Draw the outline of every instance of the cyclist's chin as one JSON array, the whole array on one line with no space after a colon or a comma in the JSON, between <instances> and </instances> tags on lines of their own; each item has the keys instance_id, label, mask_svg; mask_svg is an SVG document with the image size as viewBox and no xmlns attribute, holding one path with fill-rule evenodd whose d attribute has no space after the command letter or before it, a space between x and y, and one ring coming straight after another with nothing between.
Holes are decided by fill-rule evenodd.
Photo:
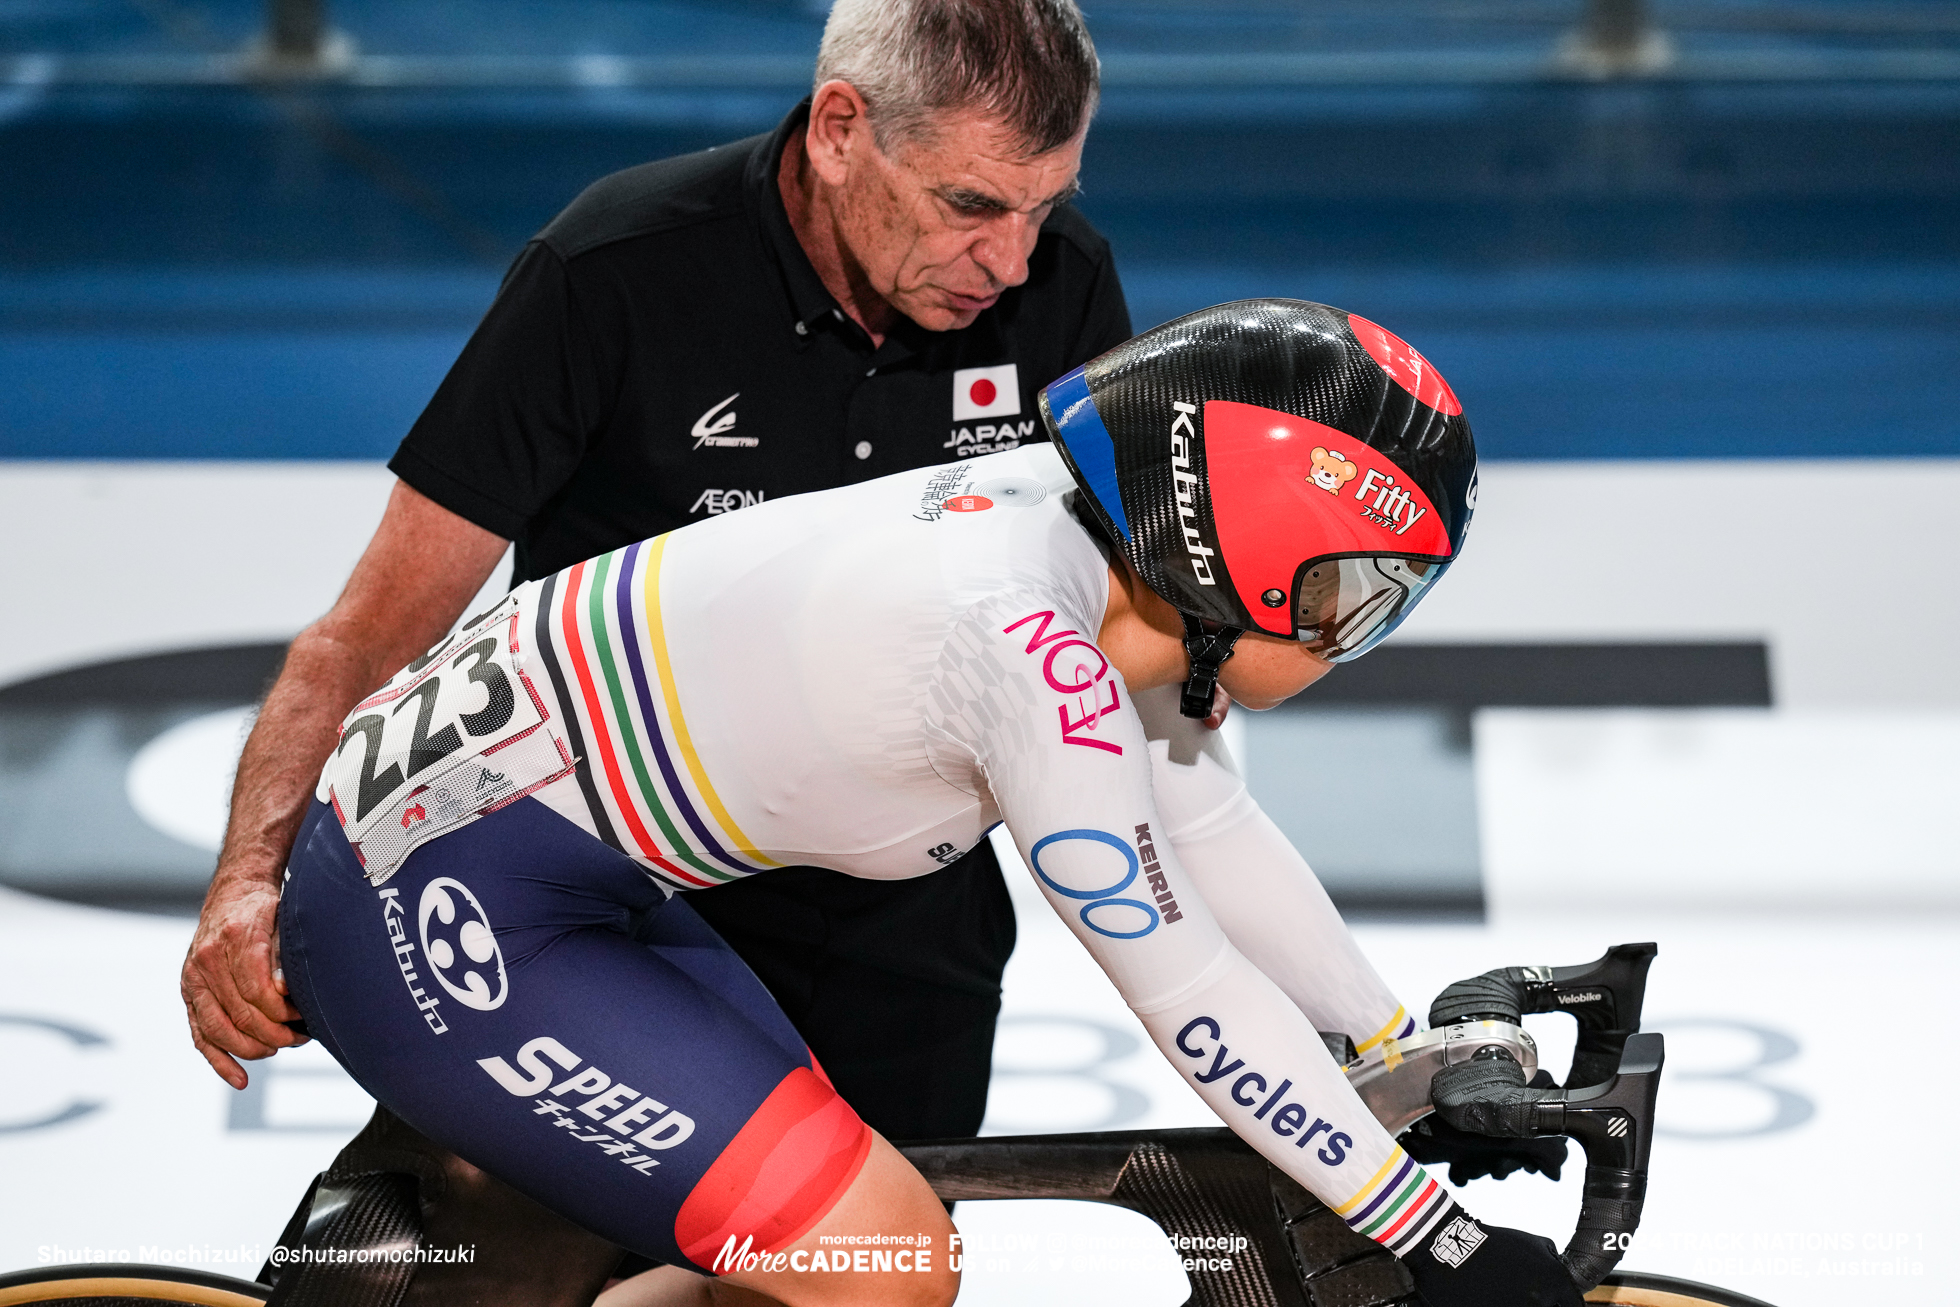
<instances>
[{"instance_id":1,"label":"cyclist's chin","mask_svg":"<svg viewBox=\"0 0 1960 1307\"><path fill-rule=\"evenodd\" d=\"M1317 657L1295 642L1249 633L1242 637L1234 654L1221 668L1220 683L1235 703L1253 711L1264 711L1277 706L1301 692L1332 669L1332 665Z\"/></svg>"}]
</instances>

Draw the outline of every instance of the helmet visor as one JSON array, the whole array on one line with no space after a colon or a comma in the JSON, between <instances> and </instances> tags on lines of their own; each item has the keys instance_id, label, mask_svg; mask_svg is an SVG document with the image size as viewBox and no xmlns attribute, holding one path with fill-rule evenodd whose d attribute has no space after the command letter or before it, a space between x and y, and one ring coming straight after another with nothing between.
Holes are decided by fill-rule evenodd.
<instances>
[{"instance_id":1,"label":"helmet visor","mask_svg":"<svg viewBox=\"0 0 1960 1307\"><path fill-rule=\"evenodd\" d=\"M1448 564L1389 556L1370 556L1317 559L1303 568L1295 587L1295 636L1319 657L1331 662L1344 662L1361 656L1389 635L1413 609L1428 587L1445 571Z\"/></svg>"}]
</instances>

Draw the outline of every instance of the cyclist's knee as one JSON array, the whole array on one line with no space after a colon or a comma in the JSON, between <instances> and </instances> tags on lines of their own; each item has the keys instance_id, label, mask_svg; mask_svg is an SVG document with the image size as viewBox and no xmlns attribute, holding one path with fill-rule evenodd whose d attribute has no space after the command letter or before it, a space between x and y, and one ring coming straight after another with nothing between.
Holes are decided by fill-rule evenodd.
<instances>
[{"instance_id":1,"label":"cyclist's knee","mask_svg":"<svg viewBox=\"0 0 1960 1307\"><path fill-rule=\"evenodd\" d=\"M869 1152L857 1177L830 1211L789 1248L793 1269L774 1275L729 1275L723 1282L754 1288L797 1307L948 1307L957 1295L960 1276L951 1263L952 1225L943 1206L917 1171L883 1137L873 1135Z\"/></svg>"}]
</instances>

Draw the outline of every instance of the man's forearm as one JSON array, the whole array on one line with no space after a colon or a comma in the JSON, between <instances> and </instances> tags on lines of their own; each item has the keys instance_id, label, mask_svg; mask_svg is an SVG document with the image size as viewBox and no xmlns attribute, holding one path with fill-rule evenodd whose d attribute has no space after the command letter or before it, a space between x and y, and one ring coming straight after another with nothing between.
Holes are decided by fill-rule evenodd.
<instances>
[{"instance_id":1,"label":"man's forearm","mask_svg":"<svg viewBox=\"0 0 1960 1307\"><path fill-rule=\"evenodd\" d=\"M233 791L230 818L213 888L231 888L240 882L277 885L322 767L337 743L339 723L356 702L387 675L377 670L372 652L358 650L316 627L302 633L294 642L285 665L266 700L241 756Z\"/></svg>"}]
</instances>

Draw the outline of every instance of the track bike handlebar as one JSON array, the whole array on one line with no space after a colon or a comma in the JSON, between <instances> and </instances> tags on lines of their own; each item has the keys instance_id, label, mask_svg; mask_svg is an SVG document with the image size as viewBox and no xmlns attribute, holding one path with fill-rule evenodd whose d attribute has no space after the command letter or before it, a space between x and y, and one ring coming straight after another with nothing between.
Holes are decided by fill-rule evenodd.
<instances>
[{"instance_id":1,"label":"track bike handlebar","mask_svg":"<svg viewBox=\"0 0 1960 1307\"><path fill-rule=\"evenodd\" d=\"M1622 1258L1641 1219L1664 1045L1660 1034L1638 1032L1647 972L1658 949L1653 943L1617 945L1594 963L1573 967L1518 967L1497 969L1447 987L1432 1005L1430 1019L1455 1022L1417 1038L1445 1034L1443 1065L1481 1058L1505 1058L1518 1063L1522 1075L1490 1098L1441 1094L1434 1105L1455 1126L1497 1136L1567 1136L1578 1140L1587 1158L1580 1220L1560 1259L1583 1292L1599 1283ZM1535 1068L1535 1047L1519 1047L1497 1036L1514 1029L1524 1042L1530 1038L1514 1025L1524 1013L1569 1011L1579 1023L1579 1037L1566 1085L1547 1091L1525 1087ZM1372 1068L1365 1064L1349 1072L1366 1101L1371 1097L1360 1081ZM1398 1100L1384 1098L1389 1105L1406 1109L1406 1089ZM1446 1049L1478 1045L1454 1057Z\"/></svg>"}]
</instances>

